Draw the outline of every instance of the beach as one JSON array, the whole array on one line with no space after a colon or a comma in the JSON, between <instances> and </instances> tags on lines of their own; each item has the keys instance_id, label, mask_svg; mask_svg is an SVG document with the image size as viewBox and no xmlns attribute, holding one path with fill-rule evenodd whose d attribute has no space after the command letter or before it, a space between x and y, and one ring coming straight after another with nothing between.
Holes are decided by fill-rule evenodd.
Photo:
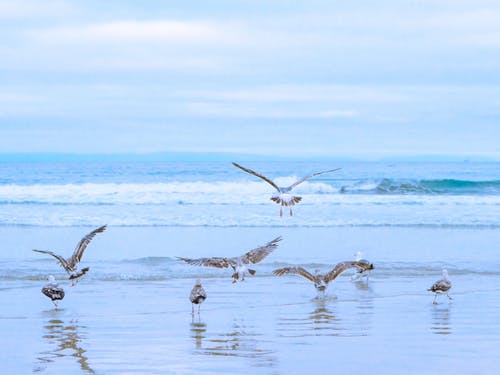
<instances>
[{"instance_id":1,"label":"beach","mask_svg":"<svg viewBox=\"0 0 500 375\"><path fill-rule=\"evenodd\" d=\"M500 340L500 324L497 316L500 306L500 256L495 246L500 242L500 231L496 228L472 229L468 228L342 227L338 228L238 227L110 227L89 246L83 263L92 270L76 287L70 287L54 259L30 252L34 243L51 243L62 252L72 240L89 231L90 227L16 227L2 226L0 230L3 239L0 296L4 306L0 315L0 329L10 341L3 348L0 357L4 373L94 373L98 374L169 373L173 374L222 373L303 373L311 370L320 373L440 373L453 369L453 373L495 373L499 362L496 348ZM337 262L352 259L355 250L360 250L375 266L368 283L351 281L352 273L346 272L328 286L326 299L318 299L313 284L302 278L272 276L272 270L287 265L299 264L308 269L327 270ZM283 241L275 252L255 267L257 274L238 284L231 284L230 271L191 266L178 261L175 257L237 256L278 236L283 236ZM58 310L39 292L49 271L57 276L67 293ZM433 294L425 290L439 278L443 267L448 269L453 285L450 294L452 302L440 295L437 306L432 304ZM188 296L196 278L201 279L208 296L199 313L192 316Z\"/></svg>"}]
</instances>

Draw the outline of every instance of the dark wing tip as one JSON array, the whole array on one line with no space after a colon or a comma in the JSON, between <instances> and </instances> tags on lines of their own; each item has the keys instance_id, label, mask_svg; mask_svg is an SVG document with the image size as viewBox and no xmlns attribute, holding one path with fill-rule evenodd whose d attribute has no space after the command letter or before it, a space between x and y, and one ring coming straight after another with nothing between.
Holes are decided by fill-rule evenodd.
<instances>
[{"instance_id":1,"label":"dark wing tip","mask_svg":"<svg viewBox=\"0 0 500 375\"><path fill-rule=\"evenodd\" d=\"M44 250L42 250L32 249L33 252L36 252L44 254L51 254L52 252Z\"/></svg>"},{"instance_id":2,"label":"dark wing tip","mask_svg":"<svg viewBox=\"0 0 500 375\"><path fill-rule=\"evenodd\" d=\"M273 274L277 276L281 276L284 272L284 269L282 268L278 269L276 269L272 271Z\"/></svg>"},{"instance_id":3,"label":"dark wing tip","mask_svg":"<svg viewBox=\"0 0 500 375\"><path fill-rule=\"evenodd\" d=\"M268 243L267 245L269 246L270 245L275 247L279 244L277 243L283 240L282 236L279 236L269 242Z\"/></svg>"}]
</instances>

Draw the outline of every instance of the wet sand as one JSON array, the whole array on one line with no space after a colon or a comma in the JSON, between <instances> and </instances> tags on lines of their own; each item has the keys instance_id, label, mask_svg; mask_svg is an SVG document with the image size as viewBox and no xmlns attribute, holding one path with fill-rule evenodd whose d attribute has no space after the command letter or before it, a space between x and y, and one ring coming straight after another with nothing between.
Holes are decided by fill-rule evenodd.
<instances>
[{"instance_id":1,"label":"wet sand","mask_svg":"<svg viewBox=\"0 0 500 375\"><path fill-rule=\"evenodd\" d=\"M2 265L0 329L9 340L3 346L0 359L4 373L129 374L156 373L168 374L231 373L293 374L314 371L321 373L471 373L494 374L500 363L498 348L500 341L500 255L498 249L499 229L359 228L182 228L109 228L110 235L90 249L88 260L92 273L73 289L65 285L67 295L56 312L39 290L45 281L30 277L15 279L4 276L14 268L33 267L31 253L8 253L14 244L7 240L2 247ZM239 284L231 284L230 270L213 270L166 263L169 277L157 278L152 266L144 265L142 273L151 268L152 278L112 279L104 273L118 259L133 259L143 256L208 255L236 255L272 238L277 231L285 237L279 249L260 265L256 265L257 275ZM285 264L302 264L313 267L345 260L359 245L376 267L368 283L351 281L350 274L343 274L328 287L326 299L318 299L313 284L299 277L272 277L271 270ZM452 280L451 301L441 296L436 306L432 304L433 295L425 290L440 276L441 266L447 266ZM199 314L192 316L188 294L198 276L209 295ZM48 242L59 238L62 243L87 228L49 228L44 232ZM39 228L4 228L0 230L5 239L21 233L21 242L33 242ZM115 264L115 271L130 272L130 265ZM43 263L51 272L58 269L48 261ZM102 250L108 253L100 263L98 255ZM139 241L144 243L142 256L137 248ZM310 245L307 254L298 250ZM423 251L414 253L419 243ZM327 250L335 242L335 250Z\"/></svg>"}]
</instances>

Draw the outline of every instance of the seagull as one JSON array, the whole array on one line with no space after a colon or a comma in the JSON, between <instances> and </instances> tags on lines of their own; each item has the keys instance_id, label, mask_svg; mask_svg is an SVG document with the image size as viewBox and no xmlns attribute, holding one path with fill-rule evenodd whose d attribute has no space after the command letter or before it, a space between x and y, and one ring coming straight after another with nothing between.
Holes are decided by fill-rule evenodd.
<instances>
[{"instance_id":1,"label":"seagull","mask_svg":"<svg viewBox=\"0 0 500 375\"><path fill-rule=\"evenodd\" d=\"M298 266L294 266L286 267L274 270L273 274L277 276L292 275L301 276L314 283L315 288L324 295L326 289L329 283L338 277L343 272L351 268L356 268L365 270L369 269L373 269L373 265L368 263L352 261L345 261L337 264L330 272L323 274L318 270L316 270L314 275L302 267Z\"/></svg>"},{"instance_id":2,"label":"seagull","mask_svg":"<svg viewBox=\"0 0 500 375\"><path fill-rule=\"evenodd\" d=\"M197 279L193 288L192 289L189 297L192 304L192 315L194 315L194 304L198 304L198 315L200 312L201 303L204 302L207 297L206 293L204 289L201 284L201 280Z\"/></svg>"},{"instance_id":3,"label":"seagull","mask_svg":"<svg viewBox=\"0 0 500 375\"><path fill-rule=\"evenodd\" d=\"M260 247L254 249L241 256L229 258L222 257L202 258L194 259L179 257L176 258L189 264L194 265L221 268L226 268L231 267L234 271L232 275L233 283L235 283L239 280L244 282L245 275L249 274L253 276L256 272L255 270L247 268L247 264L255 264L261 261L277 248L278 242L282 240L281 236L280 236Z\"/></svg>"},{"instance_id":4,"label":"seagull","mask_svg":"<svg viewBox=\"0 0 500 375\"><path fill-rule=\"evenodd\" d=\"M437 304L436 300L439 293L440 294L446 294L446 295L450 301L453 298L448 295L448 291L452 286L452 284L450 280L448 275L448 271L444 268L442 271L443 278L435 282L427 291L431 291L436 294L435 295L433 302L433 304Z\"/></svg>"},{"instance_id":5,"label":"seagull","mask_svg":"<svg viewBox=\"0 0 500 375\"><path fill-rule=\"evenodd\" d=\"M90 242L97 233L101 233L105 230L107 226L105 225L96 229L85 236L81 240L77 245L71 257L66 259L61 256L50 251L38 250L33 250L33 251L41 253L50 255L57 259L60 264L66 271L70 275L68 280L72 280L72 286L76 285L79 278L84 275L89 271L89 267L85 267L80 270L77 267L77 265L80 261L85 250Z\"/></svg>"},{"instance_id":6,"label":"seagull","mask_svg":"<svg viewBox=\"0 0 500 375\"><path fill-rule=\"evenodd\" d=\"M58 283L56 283L54 276L50 275L48 278L48 282L41 290L44 295L50 298L54 305L55 305L55 309L57 310L58 306L56 301L64 299L65 293L62 287L59 287Z\"/></svg>"},{"instance_id":7,"label":"seagull","mask_svg":"<svg viewBox=\"0 0 500 375\"><path fill-rule=\"evenodd\" d=\"M351 280L355 281L360 279L361 278L365 277L366 278L366 282L368 282L370 271L374 268L372 264L367 260L362 258L362 252L358 251L355 255L355 261L357 262L364 263L368 265L371 265L371 267L363 268L358 268L357 272L351 277Z\"/></svg>"},{"instance_id":8,"label":"seagull","mask_svg":"<svg viewBox=\"0 0 500 375\"><path fill-rule=\"evenodd\" d=\"M262 179L275 188L277 191L270 199L276 203L281 205L280 210L280 217L284 216L283 215L283 207L289 207L289 212L291 217L293 215L292 206L298 203L303 199L299 196L295 196L291 194L293 188L305 181L311 178L321 174L334 172L339 170L342 168L338 168L319 172L306 176L287 187L280 187L270 179L265 176L254 171L250 169L244 167L234 162L232 162L233 165L247 173L251 174Z\"/></svg>"}]
</instances>

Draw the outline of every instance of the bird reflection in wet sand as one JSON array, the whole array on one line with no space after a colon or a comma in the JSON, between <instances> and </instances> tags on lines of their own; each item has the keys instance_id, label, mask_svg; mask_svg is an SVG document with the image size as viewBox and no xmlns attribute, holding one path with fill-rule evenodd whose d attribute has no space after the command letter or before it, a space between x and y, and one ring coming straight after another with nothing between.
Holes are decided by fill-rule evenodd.
<instances>
[{"instance_id":1,"label":"bird reflection in wet sand","mask_svg":"<svg viewBox=\"0 0 500 375\"><path fill-rule=\"evenodd\" d=\"M451 306L449 305L438 306L434 305L432 308L432 322L431 329L434 334L447 335L452 333L450 322L450 312Z\"/></svg>"},{"instance_id":2,"label":"bird reflection in wet sand","mask_svg":"<svg viewBox=\"0 0 500 375\"><path fill-rule=\"evenodd\" d=\"M287 309L287 313L281 317L278 323L278 329L280 336L290 338L292 337L301 339L310 336L346 336L346 330L344 326L345 322L338 318L331 305L335 303L336 297L327 297L325 298L315 298L311 300L313 307L313 311L307 312L300 309L293 313L291 308Z\"/></svg>"},{"instance_id":3,"label":"bird reflection in wet sand","mask_svg":"<svg viewBox=\"0 0 500 375\"><path fill-rule=\"evenodd\" d=\"M313 312L310 313L309 318L314 325L314 330L328 329L332 329L331 324L337 320L335 316L332 311L328 309L327 304L325 298L315 298L313 300L316 306Z\"/></svg>"},{"instance_id":4,"label":"bird reflection in wet sand","mask_svg":"<svg viewBox=\"0 0 500 375\"><path fill-rule=\"evenodd\" d=\"M202 347L202 342L205 337L205 333L207 329L206 324L202 322L198 319L198 321L195 321L194 315L191 324L191 331L192 335L191 337L195 339L195 343L196 349L201 349Z\"/></svg>"},{"instance_id":5,"label":"bird reflection in wet sand","mask_svg":"<svg viewBox=\"0 0 500 375\"><path fill-rule=\"evenodd\" d=\"M38 372L46 370L42 364L50 364L66 357L74 357L79 365L81 371L88 373L95 373L88 363L88 358L85 354L86 350L81 347L82 343L82 336L79 330L86 327L78 325L78 321L71 321L67 324L61 320L57 319L50 319L44 327L45 333L43 337L47 344L51 346L55 346L53 349L41 352L37 358L39 367L34 370Z\"/></svg>"},{"instance_id":6,"label":"bird reflection in wet sand","mask_svg":"<svg viewBox=\"0 0 500 375\"><path fill-rule=\"evenodd\" d=\"M251 366L260 367L271 368L276 365L276 359L272 350L261 348L262 342L260 338L261 334L254 331L252 327L248 327L240 321L235 320L232 327L231 331L227 333L215 333L208 335L204 338L203 355L229 357L247 358L251 359Z\"/></svg>"}]
</instances>

